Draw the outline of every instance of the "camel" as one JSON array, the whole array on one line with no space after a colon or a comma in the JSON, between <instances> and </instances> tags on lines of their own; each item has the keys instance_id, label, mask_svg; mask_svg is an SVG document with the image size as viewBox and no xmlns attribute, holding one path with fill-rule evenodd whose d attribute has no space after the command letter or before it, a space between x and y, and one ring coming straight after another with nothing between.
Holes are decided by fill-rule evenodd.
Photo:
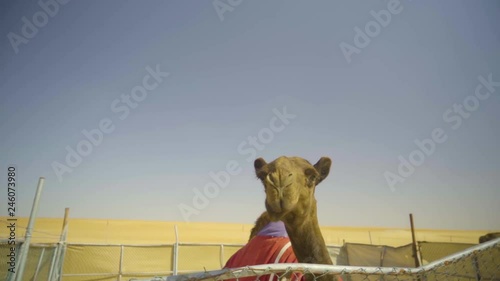
<instances>
[{"instance_id":1,"label":"camel","mask_svg":"<svg viewBox=\"0 0 500 281\"><path fill-rule=\"evenodd\" d=\"M284 224L282 221L271 222L265 211L256 222L256 226L252 230L252 234L247 244L240 249L229 258L223 268L235 268L245 266L262 264L283 263L297 263L298 261L295 255ZM276 280L283 281L297 281L301 280L302 274L292 274L292 272L278 274L278 279L274 278L276 274L265 275L256 279L263 281L272 281ZM237 279L240 281L255 281L256 277L246 277ZM234 278L229 281L237 281Z\"/></svg>"},{"instance_id":2,"label":"camel","mask_svg":"<svg viewBox=\"0 0 500 281\"><path fill-rule=\"evenodd\" d=\"M494 233L489 233L480 237L479 239L479 243L485 243L485 242L493 240L500 237L500 232L492 232Z\"/></svg>"},{"instance_id":3,"label":"camel","mask_svg":"<svg viewBox=\"0 0 500 281\"><path fill-rule=\"evenodd\" d=\"M318 223L316 199L314 195L316 186L328 176L332 162L330 158L324 156L314 165L301 157L289 157L281 156L268 164L263 158L259 158L254 161L255 173L264 186L266 196L265 205L267 211L260 216L256 223L251 235L257 233L259 228L266 224L267 220L274 221L283 220L295 254L299 262L304 263L325 264L329 265L333 264L328 251ZM315 279L318 281L337 280L333 275L325 275ZM315 280L312 275L306 274L306 281Z\"/></svg>"},{"instance_id":4,"label":"camel","mask_svg":"<svg viewBox=\"0 0 500 281\"><path fill-rule=\"evenodd\" d=\"M263 229L271 220L267 211L264 211L258 218L255 222L255 224L251 231L249 238L249 241L259 233L259 231Z\"/></svg>"}]
</instances>

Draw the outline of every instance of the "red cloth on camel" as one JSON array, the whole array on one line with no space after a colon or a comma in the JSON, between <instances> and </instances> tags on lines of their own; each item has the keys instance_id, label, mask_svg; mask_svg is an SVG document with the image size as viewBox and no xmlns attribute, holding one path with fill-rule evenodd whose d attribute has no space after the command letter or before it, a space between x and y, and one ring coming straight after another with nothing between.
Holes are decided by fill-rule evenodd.
<instances>
[{"instance_id":1,"label":"red cloth on camel","mask_svg":"<svg viewBox=\"0 0 500 281\"><path fill-rule=\"evenodd\" d=\"M290 241L288 237L260 236L255 236L242 248L235 253L227 262L224 268L234 268L254 265L280 263L298 263L297 259L290 244ZM276 275L274 275L272 280L270 280L271 275L264 275L259 278L260 281L276 281L278 280ZM303 274L294 273L290 281L299 281ZM249 277L239 278L239 281L253 281L257 279L253 276ZM284 251L278 261L276 260L283 248ZM284 247L289 247L285 249Z\"/></svg>"}]
</instances>

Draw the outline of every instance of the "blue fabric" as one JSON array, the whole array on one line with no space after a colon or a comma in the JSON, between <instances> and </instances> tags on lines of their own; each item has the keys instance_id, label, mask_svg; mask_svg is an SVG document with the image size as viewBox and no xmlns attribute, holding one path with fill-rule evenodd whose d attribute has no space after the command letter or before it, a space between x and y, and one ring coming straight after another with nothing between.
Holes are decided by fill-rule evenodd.
<instances>
[{"instance_id":1,"label":"blue fabric","mask_svg":"<svg viewBox=\"0 0 500 281\"><path fill-rule=\"evenodd\" d=\"M271 222L266 225L257 235L258 236L264 236L283 237L288 237L284 224L281 220L277 222Z\"/></svg>"}]
</instances>

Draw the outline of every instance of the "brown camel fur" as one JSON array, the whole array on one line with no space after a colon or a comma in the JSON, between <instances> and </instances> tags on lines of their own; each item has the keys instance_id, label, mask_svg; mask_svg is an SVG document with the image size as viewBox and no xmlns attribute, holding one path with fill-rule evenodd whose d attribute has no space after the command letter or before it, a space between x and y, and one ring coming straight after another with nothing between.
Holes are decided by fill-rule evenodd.
<instances>
[{"instance_id":1,"label":"brown camel fur","mask_svg":"<svg viewBox=\"0 0 500 281\"><path fill-rule=\"evenodd\" d=\"M298 261L302 263L333 264L328 251L318 223L316 199L314 195L316 186L328 176L332 161L327 157L322 157L315 165L311 165L307 160L299 157L288 157L282 156L269 163L261 158L256 159L254 163L256 175L263 184L266 195L265 204L267 212L261 215L257 221L261 220L263 225L268 217L270 221L283 221ZM315 280L336 280L332 275L326 275ZM312 276L306 275L307 280L313 280ZM258 233L257 224L252 231Z\"/></svg>"},{"instance_id":2,"label":"brown camel fur","mask_svg":"<svg viewBox=\"0 0 500 281\"><path fill-rule=\"evenodd\" d=\"M265 212L263 212L255 222L255 224L251 231L249 239L250 240L258 234L271 220L266 210Z\"/></svg>"},{"instance_id":3,"label":"brown camel fur","mask_svg":"<svg viewBox=\"0 0 500 281\"><path fill-rule=\"evenodd\" d=\"M479 239L479 243L483 243L488 241L493 240L500 237L500 232L495 232L493 233L489 233L485 235L480 237ZM261 216L262 218L262 215Z\"/></svg>"}]
</instances>

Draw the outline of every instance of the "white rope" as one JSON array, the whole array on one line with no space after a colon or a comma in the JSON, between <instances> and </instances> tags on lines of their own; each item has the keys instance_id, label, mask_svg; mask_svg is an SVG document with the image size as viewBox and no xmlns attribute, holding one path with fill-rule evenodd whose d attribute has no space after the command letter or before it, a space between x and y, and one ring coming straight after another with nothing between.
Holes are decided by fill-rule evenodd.
<instances>
[{"instance_id":1,"label":"white rope","mask_svg":"<svg viewBox=\"0 0 500 281\"><path fill-rule=\"evenodd\" d=\"M278 254L274 262L275 263L279 263L280 260L283 255L286 251L291 245L291 242L288 242L288 243L284 245ZM274 275L275 275L274 273L270 275L269 281L273 281Z\"/></svg>"}]
</instances>

